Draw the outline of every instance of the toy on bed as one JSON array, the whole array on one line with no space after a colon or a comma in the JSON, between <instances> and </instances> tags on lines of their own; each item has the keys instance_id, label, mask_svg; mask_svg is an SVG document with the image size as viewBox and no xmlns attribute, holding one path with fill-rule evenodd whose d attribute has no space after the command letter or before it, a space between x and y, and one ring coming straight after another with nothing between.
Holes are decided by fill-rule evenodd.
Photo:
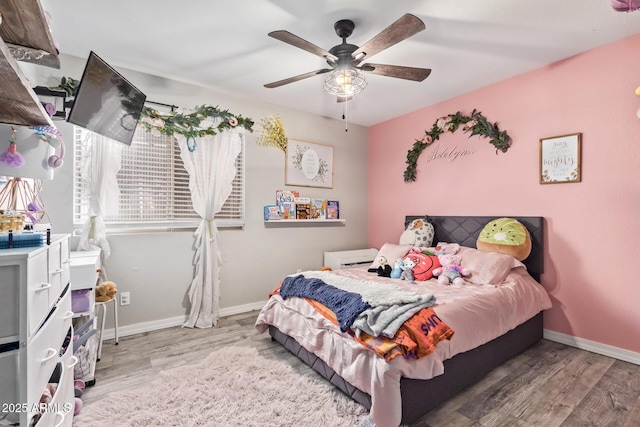
<instances>
[{"instance_id":1,"label":"toy on bed","mask_svg":"<svg viewBox=\"0 0 640 427\"><path fill-rule=\"evenodd\" d=\"M516 219L512 218L498 218L487 223L480 233L476 242L476 246L479 250L496 252L511 255L520 261L525 260L531 253L532 244L530 234L526 227Z\"/></svg>"},{"instance_id":2,"label":"toy on bed","mask_svg":"<svg viewBox=\"0 0 640 427\"><path fill-rule=\"evenodd\" d=\"M402 271L400 279L405 280L409 283L414 284L415 282L415 278L413 273L413 269L416 265L416 262L410 257L406 257L402 262Z\"/></svg>"},{"instance_id":3,"label":"toy on bed","mask_svg":"<svg viewBox=\"0 0 640 427\"><path fill-rule=\"evenodd\" d=\"M465 283L463 277L470 274L469 270L461 266L461 257L457 254L460 249L460 245L455 243L439 243L435 250L441 265L442 266L433 270L433 276L437 278L439 284L447 285L452 284L457 285L461 285Z\"/></svg>"},{"instance_id":4,"label":"toy on bed","mask_svg":"<svg viewBox=\"0 0 640 427\"><path fill-rule=\"evenodd\" d=\"M422 219L415 219L409 223L405 230L401 235L399 244L401 245L407 244L416 247L431 247L435 234L433 225L426 220Z\"/></svg>"},{"instance_id":5,"label":"toy on bed","mask_svg":"<svg viewBox=\"0 0 640 427\"><path fill-rule=\"evenodd\" d=\"M390 277L392 269L392 267L388 264L386 256L380 255L374 259L378 266L376 272L377 270L377 275L383 277Z\"/></svg>"},{"instance_id":6,"label":"toy on bed","mask_svg":"<svg viewBox=\"0 0 640 427\"><path fill-rule=\"evenodd\" d=\"M403 270L402 265L403 267L403 259L401 258L397 258L395 262L395 264L390 273L390 277L395 279L399 279L401 277Z\"/></svg>"}]
</instances>

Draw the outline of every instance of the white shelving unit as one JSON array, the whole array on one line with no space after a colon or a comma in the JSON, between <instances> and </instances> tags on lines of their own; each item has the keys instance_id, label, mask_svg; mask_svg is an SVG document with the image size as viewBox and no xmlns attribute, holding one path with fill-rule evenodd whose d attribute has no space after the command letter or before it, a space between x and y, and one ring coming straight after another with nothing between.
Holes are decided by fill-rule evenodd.
<instances>
[{"instance_id":1,"label":"white shelving unit","mask_svg":"<svg viewBox=\"0 0 640 427\"><path fill-rule=\"evenodd\" d=\"M73 336L71 302L68 235L52 236L50 245L0 250L0 295L0 385L0 403L6 411L0 412L0 420L18 422L22 426L31 426L37 419L40 426L72 426L74 394L73 390L74 366L77 361L73 355ZM49 383L57 383L57 388L50 403L43 409L38 403Z\"/></svg>"}]
</instances>

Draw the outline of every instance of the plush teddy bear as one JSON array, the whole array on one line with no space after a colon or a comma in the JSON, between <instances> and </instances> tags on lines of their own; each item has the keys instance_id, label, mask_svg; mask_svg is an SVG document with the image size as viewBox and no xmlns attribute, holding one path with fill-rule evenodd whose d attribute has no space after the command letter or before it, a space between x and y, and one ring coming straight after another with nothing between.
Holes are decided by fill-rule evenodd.
<instances>
[{"instance_id":1,"label":"plush teddy bear","mask_svg":"<svg viewBox=\"0 0 640 427\"><path fill-rule=\"evenodd\" d=\"M436 268L433 272L433 276L438 277L438 283L445 285L453 284L457 285L461 285L465 283L462 277L470 274L469 270L460 265L461 257L458 255L452 253L448 254L439 254L438 259L442 267Z\"/></svg>"},{"instance_id":2,"label":"plush teddy bear","mask_svg":"<svg viewBox=\"0 0 640 427\"><path fill-rule=\"evenodd\" d=\"M415 283L415 280L413 272L413 268L417 265L415 261L412 258L408 257L403 260L401 277L400 278L407 281L407 283L411 283L411 284Z\"/></svg>"},{"instance_id":3,"label":"plush teddy bear","mask_svg":"<svg viewBox=\"0 0 640 427\"><path fill-rule=\"evenodd\" d=\"M390 273L390 277L393 278L398 279L401 277L403 269L402 270L403 262L402 258L397 258L395 262L395 264Z\"/></svg>"},{"instance_id":4,"label":"plush teddy bear","mask_svg":"<svg viewBox=\"0 0 640 427\"><path fill-rule=\"evenodd\" d=\"M96 286L95 291L95 302L103 302L108 301L114 298L117 292L116 285L114 282L106 281Z\"/></svg>"}]
</instances>

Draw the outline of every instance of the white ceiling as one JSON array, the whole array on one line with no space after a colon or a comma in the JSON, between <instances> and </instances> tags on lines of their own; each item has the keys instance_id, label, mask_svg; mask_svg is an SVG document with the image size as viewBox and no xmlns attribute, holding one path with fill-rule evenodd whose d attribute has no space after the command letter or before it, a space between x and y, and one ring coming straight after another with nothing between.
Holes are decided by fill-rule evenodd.
<instances>
[{"instance_id":1,"label":"white ceiling","mask_svg":"<svg viewBox=\"0 0 640 427\"><path fill-rule=\"evenodd\" d=\"M328 65L322 58L267 36L272 30L286 30L327 50L341 42L332 27L338 19L351 19L357 25L348 42L360 46L406 13L412 13L424 21L427 29L372 57L371 62L418 67L432 68L431 74L423 83L367 74L368 87L348 103L348 122L369 126L620 39L640 33L640 12L622 13L613 11L608 0L393 0L330 0L326 1L280 0L92 0L41 0L44 9L51 14L53 34L62 53L86 58L92 49L115 68L125 68L199 85L250 99L256 99L333 118L341 118L343 106L322 90L323 76L317 76L274 89L263 88L264 84L322 68Z\"/></svg>"}]
</instances>

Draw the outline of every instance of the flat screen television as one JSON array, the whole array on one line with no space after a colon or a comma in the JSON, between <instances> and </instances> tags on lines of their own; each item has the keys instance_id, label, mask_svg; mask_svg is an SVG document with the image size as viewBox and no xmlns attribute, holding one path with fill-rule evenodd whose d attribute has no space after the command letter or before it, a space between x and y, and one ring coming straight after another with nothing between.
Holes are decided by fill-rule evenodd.
<instances>
[{"instance_id":1,"label":"flat screen television","mask_svg":"<svg viewBox=\"0 0 640 427\"><path fill-rule=\"evenodd\" d=\"M72 106L67 121L119 142L130 145L147 96L138 89L119 73L92 51L89 56Z\"/></svg>"}]
</instances>

